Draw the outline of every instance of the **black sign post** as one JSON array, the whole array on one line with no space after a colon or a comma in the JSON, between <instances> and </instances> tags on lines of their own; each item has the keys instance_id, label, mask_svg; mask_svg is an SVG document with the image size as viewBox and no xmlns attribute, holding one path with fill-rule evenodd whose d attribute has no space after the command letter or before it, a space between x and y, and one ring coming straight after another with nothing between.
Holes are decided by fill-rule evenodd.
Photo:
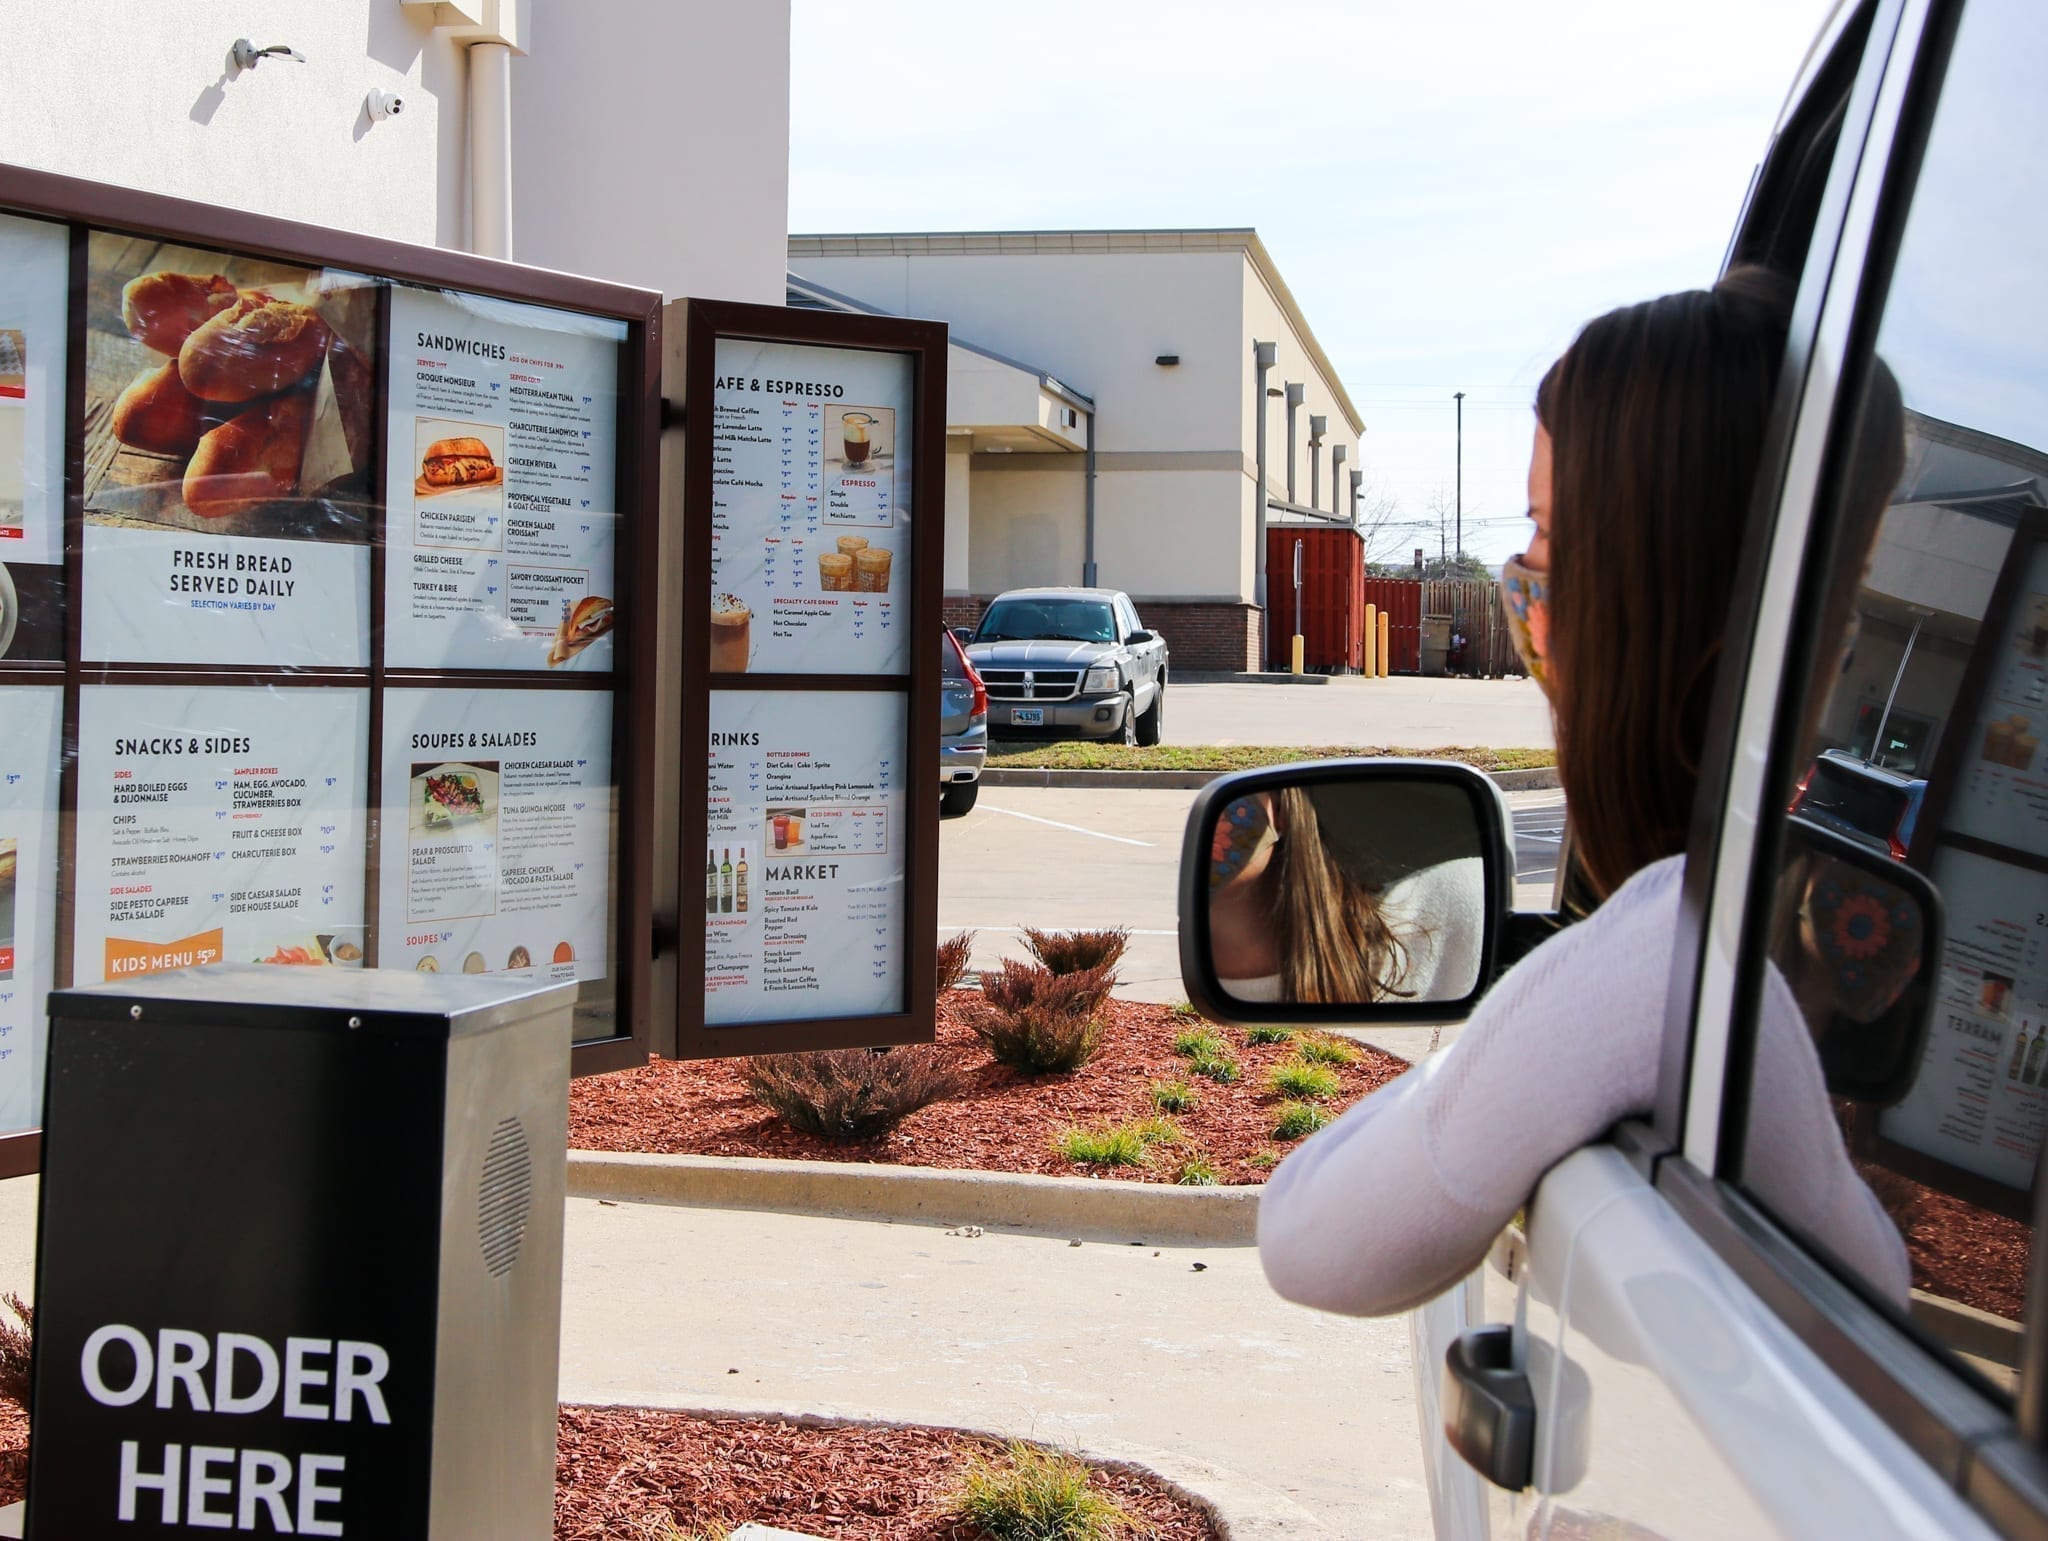
<instances>
[{"instance_id":1,"label":"black sign post","mask_svg":"<svg viewBox=\"0 0 2048 1541\"><path fill-rule=\"evenodd\" d=\"M541 1541L552 1533L566 1109L574 984L538 986L408 972L221 965L51 995L27 1536L192 1536L208 1530L403 1541L456 1536Z\"/></svg>"}]
</instances>

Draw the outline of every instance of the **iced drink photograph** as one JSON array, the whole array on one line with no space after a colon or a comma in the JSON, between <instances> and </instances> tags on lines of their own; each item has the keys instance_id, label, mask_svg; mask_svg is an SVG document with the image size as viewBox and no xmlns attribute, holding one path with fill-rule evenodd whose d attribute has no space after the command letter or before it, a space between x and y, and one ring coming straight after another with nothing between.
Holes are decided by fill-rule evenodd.
<instances>
[{"instance_id":1,"label":"iced drink photograph","mask_svg":"<svg viewBox=\"0 0 2048 1541\"><path fill-rule=\"evenodd\" d=\"M750 658L751 609L746 602L731 594L721 593L713 597L711 611L710 666L713 672L738 673L748 670Z\"/></svg>"}]
</instances>

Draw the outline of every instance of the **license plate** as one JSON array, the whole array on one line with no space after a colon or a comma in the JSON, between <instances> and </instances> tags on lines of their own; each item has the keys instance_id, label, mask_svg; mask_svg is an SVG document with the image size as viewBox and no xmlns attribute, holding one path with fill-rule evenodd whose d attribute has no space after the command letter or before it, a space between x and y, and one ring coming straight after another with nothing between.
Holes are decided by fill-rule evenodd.
<instances>
[{"instance_id":1,"label":"license plate","mask_svg":"<svg viewBox=\"0 0 2048 1541\"><path fill-rule=\"evenodd\" d=\"M1011 724L1019 726L1043 726L1044 719L1042 707L1013 707L1011 713Z\"/></svg>"}]
</instances>

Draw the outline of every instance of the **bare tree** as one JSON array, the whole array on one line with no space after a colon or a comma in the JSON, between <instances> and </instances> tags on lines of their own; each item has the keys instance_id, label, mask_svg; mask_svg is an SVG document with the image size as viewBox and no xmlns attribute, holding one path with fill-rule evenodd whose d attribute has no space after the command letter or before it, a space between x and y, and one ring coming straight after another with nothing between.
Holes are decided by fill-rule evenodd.
<instances>
[{"instance_id":1,"label":"bare tree","mask_svg":"<svg viewBox=\"0 0 2048 1541\"><path fill-rule=\"evenodd\" d=\"M1400 506L1398 497L1380 475L1368 472L1361 484L1356 502L1356 525L1361 539L1365 561L1368 567L1389 562L1402 555L1408 526L1400 521Z\"/></svg>"},{"instance_id":2,"label":"bare tree","mask_svg":"<svg viewBox=\"0 0 2048 1541\"><path fill-rule=\"evenodd\" d=\"M1425 562L1424 576L1430 578L1487 578L1489 574L1483 562L1451 547L1457 544L1458 509L1454 494L1439 482L1430 493L1426 504L1430 527L1434 528L1439 538L1439 552ZM1475 503L1464 510L1465 515L1476 522L1480 508Z\"/></svg>"}]
</instances>

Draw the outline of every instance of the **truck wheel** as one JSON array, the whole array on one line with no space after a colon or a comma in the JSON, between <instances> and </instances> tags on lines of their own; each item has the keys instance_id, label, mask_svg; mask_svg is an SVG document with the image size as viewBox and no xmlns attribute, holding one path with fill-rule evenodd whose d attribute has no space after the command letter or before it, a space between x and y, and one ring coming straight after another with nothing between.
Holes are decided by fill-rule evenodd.
<instances>
[{"instance_id":1,"label":"truck wheel","mask_svg":"<svg viewBox=\"0 0 2048 1541\"><path fill-rule=\"evenodd\" d=\"M978 798L979 780L949 783L942 790L941 817L961 817L971 811Z\"/></svg>"},{"instance_id":2,"label":"truck wheel","mask_svg":"<svg viewBox=\"0 0 2048 1541\"><path fill-rule=\"evenodd\" d=\"M1126 747L1135 746L1141 742L1139 732L1135 690L1125 696L1119 740Z\"/></svg>"},{"instance_id":3,"label":"truck wheel","mask_svg":"<svg viewBox=\"0 0 2048 1541\"><path fill-rule=\"evenodd\" d=\"M1163 706L1165 686L1162 682L1156 688L1153 703L1138 719L1136 730L1136 743L1141 746L1153 746L1160 743L1163 729Z\"/></svg>"}]
</instances>

